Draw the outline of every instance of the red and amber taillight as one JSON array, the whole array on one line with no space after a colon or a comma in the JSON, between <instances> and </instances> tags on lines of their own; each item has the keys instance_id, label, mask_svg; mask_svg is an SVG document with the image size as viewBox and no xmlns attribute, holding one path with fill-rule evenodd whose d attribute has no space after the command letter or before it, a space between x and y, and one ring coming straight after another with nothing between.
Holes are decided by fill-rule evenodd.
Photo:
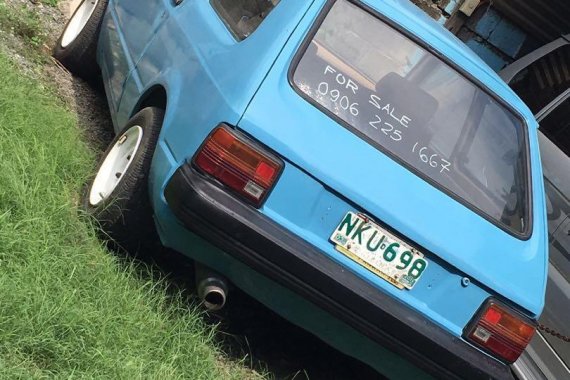
<instances>
[{"instance_id":1,"label":"red and amber taillight","mask_svg":"<svg viewBox=\"0 0 570 380\"><path fill-rule=\"evenodd\" d=\"M213 177L258 207L260 206L275 183L282 169L282 163L270 153L228 127L223 125L216 128L206 140L194 158L194 164L197 168Z\"/></svg>"},{"instance_id":2,"label":"red and amber taillight","mask_svg":"<svg viewBox=\"0 0 570 380\"><path fill-rule=\"evenodd\" d=\"M501 360L511 363L515 362L526 348L530 342L536 330L536 324L522 315L506 306L499 303L495 300L489 300L483 307L470 324L466 332L466 338L470 341Z\"/></svg>"}]
</instances>

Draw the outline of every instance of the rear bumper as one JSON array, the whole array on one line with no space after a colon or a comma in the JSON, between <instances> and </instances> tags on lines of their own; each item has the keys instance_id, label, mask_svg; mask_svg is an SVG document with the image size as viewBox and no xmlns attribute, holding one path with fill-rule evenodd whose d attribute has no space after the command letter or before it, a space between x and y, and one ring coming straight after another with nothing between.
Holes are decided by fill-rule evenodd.
<instances>
[{"instance_id":1,"label":"rear bumper","mask_svg":"<svg viewBox=\"0 0 570 380\"><path fill-rule=\"evenodd\" d=\"M400 355L435 377L455 379L514 379L509 366L493 359L462 340L454 336L397 300L379 291L371 285L331 260L322 252L269 219L255 209L228 193L219 186L200 174L188 164L177 170L166 187L165 194L168 205L186 228L204 238L256 271L293 291L347 324L375 342Z\"/></svg>"}]
</instances>

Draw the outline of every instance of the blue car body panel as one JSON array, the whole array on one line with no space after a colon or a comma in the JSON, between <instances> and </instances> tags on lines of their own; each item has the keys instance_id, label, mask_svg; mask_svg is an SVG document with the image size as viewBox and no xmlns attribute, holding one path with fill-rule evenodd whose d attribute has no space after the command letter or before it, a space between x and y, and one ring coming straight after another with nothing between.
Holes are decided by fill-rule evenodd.
<instances>
[{"instance_id":1,"label":"blue car body panel","mask_svg":"<svg viewBox=\"0 0 570 380\"><path fill-rule=\"evenodd\" d=\"M164 124L151 169L150 187L157 223L163 243L222 271L253 293L253 279L243 278L247 272L233 270L234 261L178 224L169 209L164 196L164 189L175 171L191 158L213 128L221 122L232 124L278 153L285 161L284 172L260 212L321 250L324 254L372 284L380 291L390 294L459 338L468 322L488 297L497 296L519 307L530 317L537 318L543 309L547 266L546 218L541 169L535 122L532 114L506 84L469 49L406 0L365 0L366 4L400 27L424 42L425 46L468 72L490 91L512 106L528 124L532 181L533 232L528 240L521 240L507 233L409 171L338 124L298 95L289 82L287 75L295 54L327 1L281 1L254 33L243 41L237 42L208 1L187 0L177 7L169 0L154 0L142 7L139 0L110 0L100 38L98 55L113 120L117 132L138 109L147 94L157 88L163 88L168 97ZM327 239L347 211L362 211L395 230L425 250L430 265L419 284L411 291L399 290L336 251ZM198 252L202 246L212 252L210 257L225 257L216 262ZM462 286L463 277L471 279L471 286ZM386 183L400 184L392 192Z\"/></svg>"}]
</instances>

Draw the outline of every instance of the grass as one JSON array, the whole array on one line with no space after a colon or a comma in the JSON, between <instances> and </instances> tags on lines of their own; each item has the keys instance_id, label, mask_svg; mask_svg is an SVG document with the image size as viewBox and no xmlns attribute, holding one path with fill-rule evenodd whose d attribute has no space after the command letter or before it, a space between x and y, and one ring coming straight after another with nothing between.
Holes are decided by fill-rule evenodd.
<instances>
[{"instance_id":1,"label":"grass","mask_svg":"<svg viewBox=\"0 0 570 380\"><path fill-rule=\"evenodd\" d=\"M41 0L41 4L42 3L46 5L54 7L58 4L60 0Z\"/></svg>"},{"instance_id":2,"label":"grass","mask_svg":"<svg viewBox=\"0 0 570 380\"><path fill-rule=\"evenodd\" d=\"M79 192L93 166L93 155L81 140L75 118L57 99L52 92L33 80L23 76L6 56L0 54L0 185L0 378L30 378L207 379L252 377L241 365L224 362L212 342L212 330L204 326L199 314L180 296L168 296L161 282L140 279L132 265L123 265L103 248L89 224L83 222L76 207Z\"/></svg>"},{"instance_id":3,"label":"grass","mask_svg":"<svg viewBox=\"0 0 570 380\"><path fill-rule=\"evenodd\" d=\"M39 46L45 42L47 36L42 31L40 20L38 14L25 6L17 7L13 7L6 4L5 1L0 0L0 27L2 30L9 31L22 39L28 44L36 47ZM49 2L49 5L54 5L58 4L54 0Z\"/></svg>"}]
</instances>

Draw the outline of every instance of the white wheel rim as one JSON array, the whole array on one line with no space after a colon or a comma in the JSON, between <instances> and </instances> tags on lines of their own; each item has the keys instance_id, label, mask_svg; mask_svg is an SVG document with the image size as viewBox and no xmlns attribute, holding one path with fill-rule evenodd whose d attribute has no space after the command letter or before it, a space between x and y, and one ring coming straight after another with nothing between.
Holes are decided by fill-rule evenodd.
<instances>
[{"instance_id":1,"label":"white wheel rim","mask_svg":"<svg viewBox=\"0 0 570 380\"><path fill-rule=\"evenodd\" d=\"M140 146L143 135L143 129L137 125L128 129L115 143L103 161L96 176L90 191L89 197L89 201L92 206L96 206L107 199L119 184L130 166Z\"/></svg>"},{"instance_id":2,"label":"white wheel rim","mask_svg":"<svg viewBox=\"0 0 570 380\"><path fill-rule=\"evenodd\" d=\"M73 15L64 32L61 41L61 47L64 48L68 46L74 41L84 28L91 17L97 6L99 0L84 0Z\"/></svg>"}]
</instances>

